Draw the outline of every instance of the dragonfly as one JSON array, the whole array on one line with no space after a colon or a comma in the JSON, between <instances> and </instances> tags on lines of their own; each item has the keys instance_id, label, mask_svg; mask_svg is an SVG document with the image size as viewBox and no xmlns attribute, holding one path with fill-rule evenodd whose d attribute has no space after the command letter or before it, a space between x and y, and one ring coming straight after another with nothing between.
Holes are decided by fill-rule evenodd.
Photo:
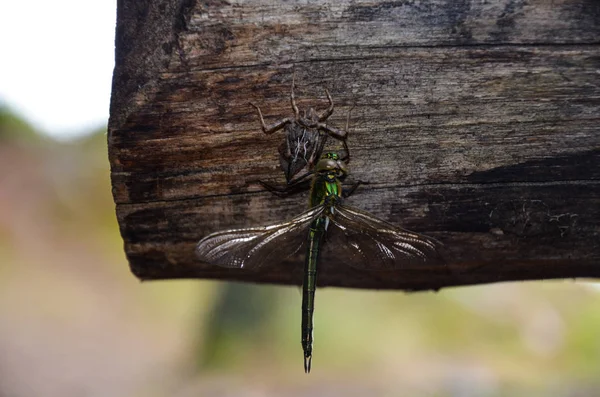
<instances>
[{"instance_id":1,"label":"dragonfly","mask_svg":"<svg viewBox=\"0 0 600 397\"><path fill-rule=\"evenodd\" d=\"M344 152L349 160L349 149L346 142L348 133L347 132L350 115L350 110L348 113L345 131L326 124L326 120L334 113L334 103L329 91L324 89L330 105L321 114L311 107L301 112L296 103L294 94L295 80L294 72L290 98L294 116L285 118L270 125L266 125L260 107L251 102L250 103L257 111L260 119L262 130L265 134L271 134L281 129L285 130L285 141L279 146L280 166L284 173L288 184L292 183L297 175L304 169L312 170L316 162L320 159L329 136L342 142Z\"/></svg>"},{"instance_id":2,"label":"dragonfly","mask_svg":"<svg viewBox=\"0 0 600 397\"><path fill-rule=\"evenodd\" d=\"M196 249L197 258L205 262L223 267L253 270L284 263L290 258L296 258L304 254L304 270L302 288L301 342L304 354L304 371L310 373L313 351L313 315L319 263L334 261L362 270L390 270L422 266L437 266L445 263L441 253L442 244L433 238L397 227L366 212L343 204L343 199L347 196L342 188L341 180L349 173L339 154L328 152L315 165L309 199L309 209L288 221L260 227L226 230L210 234L198 242Z\"/></svg>"}]
</instances>

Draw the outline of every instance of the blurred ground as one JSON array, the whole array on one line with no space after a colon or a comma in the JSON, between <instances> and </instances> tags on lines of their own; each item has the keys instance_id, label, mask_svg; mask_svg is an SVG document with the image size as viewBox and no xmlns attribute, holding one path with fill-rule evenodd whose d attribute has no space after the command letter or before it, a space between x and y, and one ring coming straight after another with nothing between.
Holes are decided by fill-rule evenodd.
<instances>
[{"instance_id":1,"label":"blurred ground","mask_svg":"<svg viewBox=\"0 0 600 397\"><path fill-rule=\"evenodd\" d=\"M6 109L0 109L0 328L0 397L41 396L361 396L371 395L452 396L589 396L600 395L600 296L592 283L565 281L514 283L444 290L438 293L410 294L329 289L318 291L313 374L303 374L300 340L300 295L296 289L199 281L138 282L128 270L114 214L104 131L99 131L77 142L59 143L42 137Z\"/></svg>"}]
</instances>

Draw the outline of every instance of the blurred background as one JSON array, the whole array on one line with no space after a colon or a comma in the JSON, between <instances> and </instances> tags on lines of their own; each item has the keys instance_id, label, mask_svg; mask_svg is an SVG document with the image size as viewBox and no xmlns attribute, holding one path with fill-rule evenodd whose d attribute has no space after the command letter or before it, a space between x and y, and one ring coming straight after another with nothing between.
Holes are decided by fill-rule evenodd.
<instances>
[{"instance_id":1,"label":"blurred background","mask_svg":"<svg viewBox=\"0 0 600 397\"><path fill-rule=\"evenodd\" d=\"M3 3L0 7L0 31L4 53L0 78L0 397L41 396L363 396L367 395L456 396L588 396L600 394L600 297L596 285L590 282L558 281L498 284L414 294L333 289L318 290L313 371L308 377L303 372L300 339L300 294L297 288L249 285L207 281L167 281L140 283L129 271L115 217L109 177L106 135L113 57L115 2L35 1ZM95 18L72 18L77 13ZM73 43L73 29L81 33Z\"/></svg>"}]
</instances>

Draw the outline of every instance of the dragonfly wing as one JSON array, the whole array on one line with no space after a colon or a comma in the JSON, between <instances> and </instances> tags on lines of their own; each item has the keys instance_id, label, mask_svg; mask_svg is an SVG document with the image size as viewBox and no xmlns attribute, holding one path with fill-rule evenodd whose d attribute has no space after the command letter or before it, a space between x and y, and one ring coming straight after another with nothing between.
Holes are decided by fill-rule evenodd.
<instances>
[{"instance_id":1,"label":"dragonfly wing","mask_svg":"<svg viewBox=\"0 0 600 397\"><path fill-rule=\"evenodd\" d=\"M294 218L286 222L261 227L227 230L214 233L207 236L198 243L196 249L197 258L205 262L224 267L254 269L265 266L283 262L290 256L299 251L306 242L309 227L312 221L322 214L324 206L317 206L306 211Z\"/></svg>"},{"instance_id":2,"label":"dragonfly wing","mask_svg":"<svg viewBox=\"0 0 600 397\"><path fill-rule=\"evenodd\" d=\"M364 211L338 204L330 217L331 223L328 229L326 244L328 248L337 258L358 269L375 270L389 270L422 266L443 265L444 261L440 253L442 244L433 238L406 230L379 219Z\"/></svg>"}]
</instances>

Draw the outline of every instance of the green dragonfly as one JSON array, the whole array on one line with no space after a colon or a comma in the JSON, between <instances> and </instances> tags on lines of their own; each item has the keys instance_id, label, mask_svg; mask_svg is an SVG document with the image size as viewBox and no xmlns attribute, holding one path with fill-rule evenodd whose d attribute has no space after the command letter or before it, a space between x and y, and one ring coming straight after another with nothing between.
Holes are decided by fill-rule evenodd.
<instances>
[{"instance_id":1,"label":"green dragonfly","mask_svg":"<svg viewBox=\"0 0 600 397\"><path fill-rule=\"evenodd\" d=\"M313 346L313 314L319 256L321 260L340 262L361 270L390 270L418 266L444 265L444 261L440 252L441 244L435 239L400 228L377 218L366 212L342 204L343 198L341 179L347 175L347 169L337 153L326 153L315 166L309 201L310 209L286 222L260 227L227 230L210 234L198 242L196 249L197 258L208 263L230 268L255 269L284 262L288 258L304 252L305 256L302 295L301 341L304 353L304 368L306 373L310 372Z\"/></svg>"}]
</instances>

